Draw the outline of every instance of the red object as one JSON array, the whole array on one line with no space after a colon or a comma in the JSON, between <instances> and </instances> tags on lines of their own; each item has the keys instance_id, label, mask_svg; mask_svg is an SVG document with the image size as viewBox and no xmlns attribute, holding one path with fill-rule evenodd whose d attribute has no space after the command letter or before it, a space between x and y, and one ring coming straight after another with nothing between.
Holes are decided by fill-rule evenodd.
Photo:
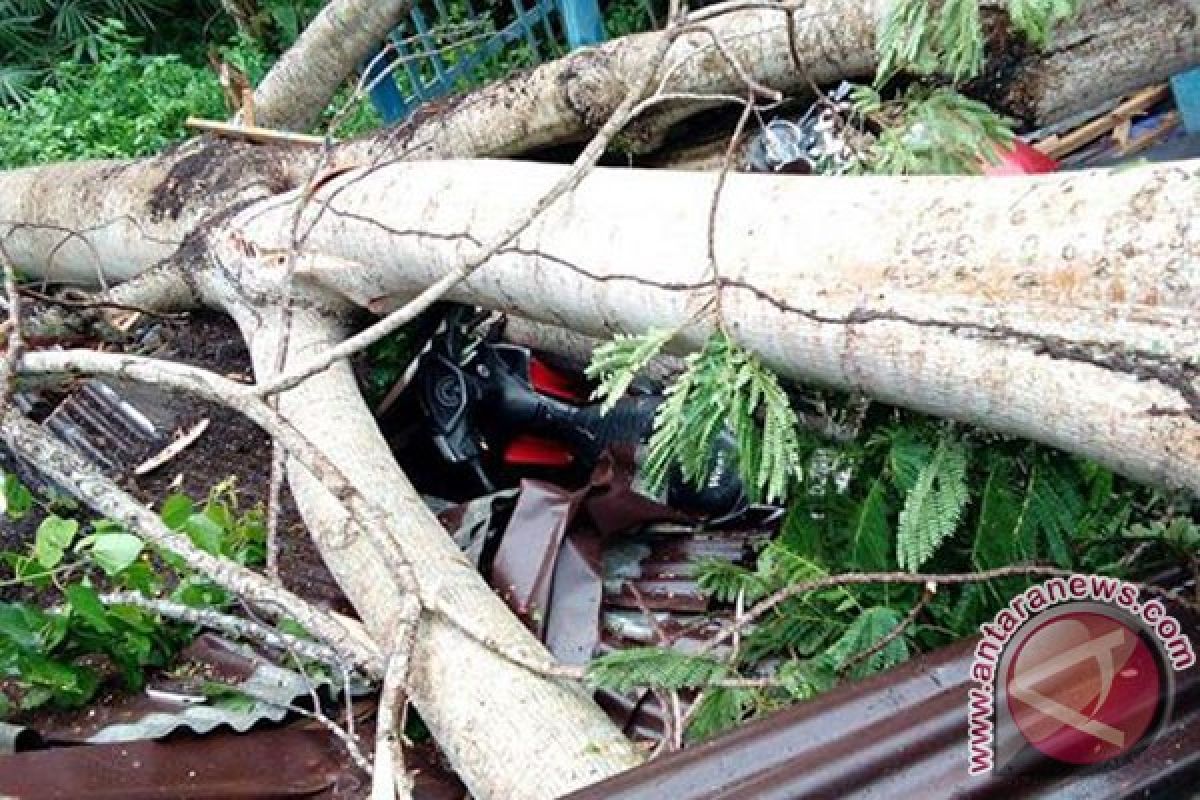
<instances>
[{"instance_id":1,"label":"red object","mask_svg":"<svg viewBox=\"0 0 1200 800\"><path fill-rule=\"evenodd\" d=\"M570 402L581 403L587 400L586 395L580 395L577 383L573 381L567 376L549 367L535 357L530 358L530 380L534 389L539 393Z\"/></svg>"},{"instance_id":2,"label":"red object","mask_svg":"<svg viewBox=\"0 0 1200 800\"><path fill-rule=\"evenodd\" d=\"M1059 170L1059 163L1027 143L1020 139L1013 139L1013 148L1007 149L1002 145L998 146L994 154L998 161L994 163L985 159L982 169L985 176L1026 175L1050 173Z\"/></svg>"},{"instance_id":3,"label":"red object","mask_svg":"<svg viewBox=\"0 0 1200 800\"><path fill-rule=\"evenodd\" d=\"M511 465L525 465L553 467L568 467L574 462L574 455L563 445L552 440L529 435L519 435L509 443L504 452L504 462Z\"/></svg>"}]
</instances>

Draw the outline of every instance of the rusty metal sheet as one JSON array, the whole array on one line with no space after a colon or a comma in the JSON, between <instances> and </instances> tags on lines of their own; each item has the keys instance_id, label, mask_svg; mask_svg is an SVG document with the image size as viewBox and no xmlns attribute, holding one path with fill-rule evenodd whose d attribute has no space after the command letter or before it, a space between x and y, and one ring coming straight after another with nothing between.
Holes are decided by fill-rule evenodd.
<instances>
[{"instance_id":1,"label":"rusty metal sheet","mask_svg":"<svg viewBox=\"0 0 1200 800\"><path fill-rule=\"evenodd\" d=\"M63 748L22 753L0 759L0 795L31 800L58 798L65 800L165 800L182 797L190 800L305 797L357 797L365 777L351 773L343 756L338 753L336 740L327 733L284 729L245 735L223 734L165 742L148 741Z\"/></svg>"},{"instance_id":2,"label":"rusty metal sheet","mask_svg":"<svg viewBox=\"0 0 1200 800\"><path fill-rule=\"evenodd\" d=\"M970 639L918 658L884 674L840 686L825 695L745 725L711 741L667 756L568 796L570 800L709 800L740 798L1044 798L1192 797L1200 783L1200 667L1193 667L1179 677L1174 720L1148 748L1134 756L1101 769L1083 770L1050 763L1022 773L971 778L967 772L967 727L968 677L975 641Z\"/></svg>"},{"instance_id":3,"label":"rusty metal sheet","mask_svg":"<svg viewBox=\"0 0 1200 800\"><path fill-rule=\"evenodd\" d=\"M497 551L491 569L492 584L514 612L539 638L543 638L555 566L562 542L582 495L578 492L569 492L551 484L538 481L523 481L515 509Z\"/></svg>"}]
</instances>

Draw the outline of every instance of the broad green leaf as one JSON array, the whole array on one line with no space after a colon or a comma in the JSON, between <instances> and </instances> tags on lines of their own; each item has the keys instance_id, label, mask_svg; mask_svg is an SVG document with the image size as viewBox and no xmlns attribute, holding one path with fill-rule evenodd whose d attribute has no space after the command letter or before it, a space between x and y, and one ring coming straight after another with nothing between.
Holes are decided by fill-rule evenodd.
<instances>
[{"instance_id":1,"label":"broad green leaf","mask_svg":"<svg viewBox=\"0 0 1200 800\"><path fill-rule=\"evenodd\" d=\"M29 512L33 503L33 498L31 493L15 474L9 473L4 475L4 495L3 500L4 510L11 519L20 520Z\"/></svg>"},{"instance_id":2,"label":"broad green leaf","mask_svg":"<svg viewBox=\"0 0 1200 800\"><path fill-rule=\"evenodd\" d=\"M64 554L79 530L79 523L73 519L65 519L51 514L45 518L39 526L35 535L34 553L39 563L48 570L57 567L61 562Z\"/></svg>"},{"instance_id":3,"label":"broad green leaf","mask_svg":"<svg viewBox=\"0 0 1200 800\"><path fill-rule=\"evenodd\" d=\"M94 560L109 576L116 575L134 563L143 550L144 543L138 536L127 533L106 533L95 536L92 544L91 553Z\"/></svg>"},{"instance_id":4,"label":"broad green leaf","mask_svg":"<svg viewBox=\"0 0 1200 800\"><path fill-rule=\"evenodd\" d=\"M200 549L213 555L220 555L222 543L224 536L224 530L220 525L205 514L195 513L188 517L183 526L184 531L192 542Z\"/></svg>"},{"instance_id":5,"label":"broad green leaf","mask_svg":"<svg viewBox=\"0 0 1200 800\"><path fill-rule=\"evenodd\" d=\"M5 603L0 605L0 637L11 642L20 650L33 651L40 648L42 641L38 631L39 627L39 620L23 604Z\"/></svg>"},{"instance_id":6,"label":"broad green leaf","mask_svg":"<svg viewBox=\"0 0 1200 800\"><path fill-rule=\"evenodd\" d=\"M160 511L160 515L164 523L173 530L179 530L195 512L195 508L191 499L185 495L176 493L169 496L163 503Z\"/></svg>"}]
</instances>

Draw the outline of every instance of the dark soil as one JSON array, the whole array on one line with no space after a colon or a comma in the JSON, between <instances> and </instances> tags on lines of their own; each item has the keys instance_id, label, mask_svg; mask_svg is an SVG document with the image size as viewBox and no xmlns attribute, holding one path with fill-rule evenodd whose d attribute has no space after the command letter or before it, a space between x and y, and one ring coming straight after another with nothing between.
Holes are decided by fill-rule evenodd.
<instances>
[{"instance_id":1,"label":"dark soil","mask_svg":"<svg viewBox=\"0 0 1200 800\"><path fill-rule=\"evenodd\" d=\"M121 485L146 504L156 508L166 496L181 491L201 502L215 485L234 476L242 509L268 503L271 451L270 440L250 421L221 407L187 396L154 397L174 414L176 430L187 430L206 417L210 426L198 440L158 470L144 476L121 478ZM228 317L206 310L178 320L145 319L132 333L129 349L150 350L153 356L202 367L234 379L249 380L252 376L251 361L235 325ZM347 612L351 609L320 557L298 515L293 501L285 486L280 523L280 568L284 584L301 596L321 606ZM0 549L21 550L28 546L41 515L32 513L19 523L0 521ZM12 459L0 445L0 469L12 470ZM0 599L16 599L13 595L0 591Z\"/></svg>"}]
</instances>

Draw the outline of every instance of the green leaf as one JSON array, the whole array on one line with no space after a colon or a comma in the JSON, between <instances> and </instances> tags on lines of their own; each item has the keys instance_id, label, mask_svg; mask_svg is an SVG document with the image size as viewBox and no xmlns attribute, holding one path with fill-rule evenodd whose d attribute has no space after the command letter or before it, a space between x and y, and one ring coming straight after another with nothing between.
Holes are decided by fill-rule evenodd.
<instances>
[{"instance_id":1,"label":"green leaf","mask_svg":"<svg viewBox=\"0 0 1200 800\"><path fill-rule=\"evenodd\" d=\"M743 720L748 712L753 708L756 694L753 690L743 688L713 687L703 693L693 711L687 730L688 740L695 742L702 741L733 727Z\"/></svg>"},{"instance_id":2,"label":"green leaf","mask_svg":"<svg viewBox=\"0 0 1200 800\"><path fill-rule=\"evenodd\" d=\"M839 670L845 669L856 657L870 649L893 631L903 620L903 615L894 608L877 606L865 610L857 617L838 641L827 651ZM899 636L879 651L854 666L850 673L856 677L862 677L882 670L903 662L909 658L909 647L903 636Z\"/></svg>"},{"instance_id":3,"label":"green leaf","mask_svg":"<svg viewBox=\"0 0 1200 800\"><path fill-rule=\"evenodd\" d=\"M114 630L108 619L107 610L97 594L92 588L79 584L73 584L66 588L65 593L72 612L86 621L100 633L108 633Z\"/></svg>"},{"instance_id":4,"label":"green leaf","mask_svg":"<svg viewBox=\"0 0 1200 800\"><path fill-rule=\"evenodd\" d=\"M4 490L3 499L4 511L12 520L20 520L32 509L33 500L32 494L14 473L6 473L4 477Z\"/></svg>"},{"instance_id":5,"label":"green leaf","mask_svg":"<svg viewBox=\"0 0 1200 800\"><path fill-rule=\"evenodd\" d=\"M1033 557L1033 553L1026 549L1027 543L1020 534L1021 520L1025 497L1012 486L1013 472L1010 462L1006 460L998 460L992 465L984 485L975 535L972 547L972 563L975 568L982 571L1026 561Z\"/></svg>"},{"instance_id":6,"label":"green leaf","mask_svg":"<svg viewBox=\"0 0 1200 800\"><path fill-rule=\"evenodd\" d=\"M73 519L65 519L51 514L43 520L36 531L34 550L35 556L40 564L48 570L53 569L61 563L64 554L79 530L79 523Z\"/></svg>"},{"instance_id":7,"label":"green leaf","mask_svg":"<svg viewBox=\"0 0 1200 800\"><path fill-rule=\"evenodd\" d=\"M221 555L222 543L226 531L208 515L201 513L194 513L187 518L183 526L184 531L192 542L200 549L213 555Z\"/></svg>"},{"instance_id":8,"label":"green leaf","mask_svg":"<svg viewBox=\"0 0 1200 800\"><path fill-rule=\"evenodd\" d=\"M603 399L602 412L607 413L626 394L635 378L675 335L678 331L671 329L652 329L644 334L633 336L617 334L612 341L596 347L586 371L586 376L599 382L592 398Z\"/></svg>"},{"instance_id":9,"label":"green leaf","mask_svg":"<svg viewBox=\"0 0 1200 800\"><path fill-rule=\"evenodd\" d=\"M139 592L148 596L156 595L162 589L162 581L154 568L139 559L124 569L118 571L114 576L121 587Z\"/></svg>"},{"instance_id":10,"label":"green leaf","mask_svg":"<svg viewBox=\"0 0 1200 800\"><path fill-rule=\"evenodd\" d=\"M726 676L728 669L725 664L707 657L687 655L678 651L649 647L642 647L616 651L596 658L588 666L587 676L590 683L597 687L610 689L616 692L625 692L638 687L652 687L666 689L677 689L703 687Z\"/></svg>"},{"instance_id":11,"label":"green leaf","mask_svg":"<svg viewBox=\"0 0 1200 800\"><path fill-rule=\"evenodd\" d=\"M141 553L144 546L142 539L135 535L127 533L105 533L95 535L92 543L91 554L96 563L110 576L116 575L133 564Z\"/></svg>"},{"instance_id":12,"label":"green leaf","mask_svg":"<svg viewBox=\"0 0 1200 800\"><path fill-rule=\"evenodd\" d=\"M39 616L43 616L41 612L31 613L32 610L22 604L4 603L0 605L0 636L11 642L20 650L33 651L40 649L42 642L42 638L39 633Z\"/></svg>"},{"instance_id":13,"label":"green leaf","mask_svg":"<svg viewBox=\"0 0 1200 800\"><path fill-rule=\"evenodd\" d=\"M1044 48L1049 44L1051 32L1055 25L1074 16L1081 6L1081 0L1008 0L1009 17L1013 27L1020 31L1038 48Z\"/></svg>"},{"instance_id":14,"label":"green leaf","mask_svg":"<svg viewBox=\"0 0 1200 800\"><path fill-rule=\"evenodd\" d=\"M176 493L169 496L163 503L160 511L160 515L164 523L171 529L178 530L182 528L190 516L195 513L195 508L191 499L185 495Z\"/></svg>"},{"instance_id":15,"label":"green leaf","mask_svg":"<svg viewBox=\"0 0 1200 800\"><path fill-rule=\"evenodd\" d=\"M799 472L800 443L796 416L788 397L775 376L757 358L732 342L722 331L710 337L703 350L688 357L685 370L668 389L656 413L642 476L652 492L662 490L672 469L677 467L685 480L695 486L704 486L716 465L732 456L747 493L768 501L782 501Z\"/></svg>"},{"instance_id":16,"label":"green leaf","mask_svg":"<svg viewBox=\"0 0 1200 800\"><path fill-rule=\"evenodd\" d=\"M865 571L884 571L890 568L891 533L888 521L888 509L886 501L886 489L882 478L876 478L856 513L852 533L850 558L853 565Z\"/></svg>"},{"instance_id":17,"label":"green leaf","mask_svg":"<svg viewBox=\"0 0 1200 800\"><path fill-rule=\"evenodd\" d=\"M211 705L215 707L243 713L251 711L256 705L258 701L253 697L232 686L216 682L207 682L203 685L202 690Z\"/></svg>"},{"instance_id":18,"label":"green leaf","mask_svg":"<svg viewBox=\"0 0 1200 800\"><path fill-rule=\"evenodd\" d=\"M833 687L838 677L830 658L819 658L817 659L798 660L792 659L782 664L777 671L776 678L794 700L807 700Z\"/></svg>"},{"instance_id":19,"label":"green leaf","mask_svg":"<svg viewBox=\"0 0 1200 800\"><path fill-rule=\"evenodd\" d=\"M900 512L897 537L897 561L902 569L915 573L931 558L941 544L952 535L957 527L969 498L966 482L967 454L964 445L945 436L939 444L932 459L921 471Z\"/></svg>"}]
</instances>

